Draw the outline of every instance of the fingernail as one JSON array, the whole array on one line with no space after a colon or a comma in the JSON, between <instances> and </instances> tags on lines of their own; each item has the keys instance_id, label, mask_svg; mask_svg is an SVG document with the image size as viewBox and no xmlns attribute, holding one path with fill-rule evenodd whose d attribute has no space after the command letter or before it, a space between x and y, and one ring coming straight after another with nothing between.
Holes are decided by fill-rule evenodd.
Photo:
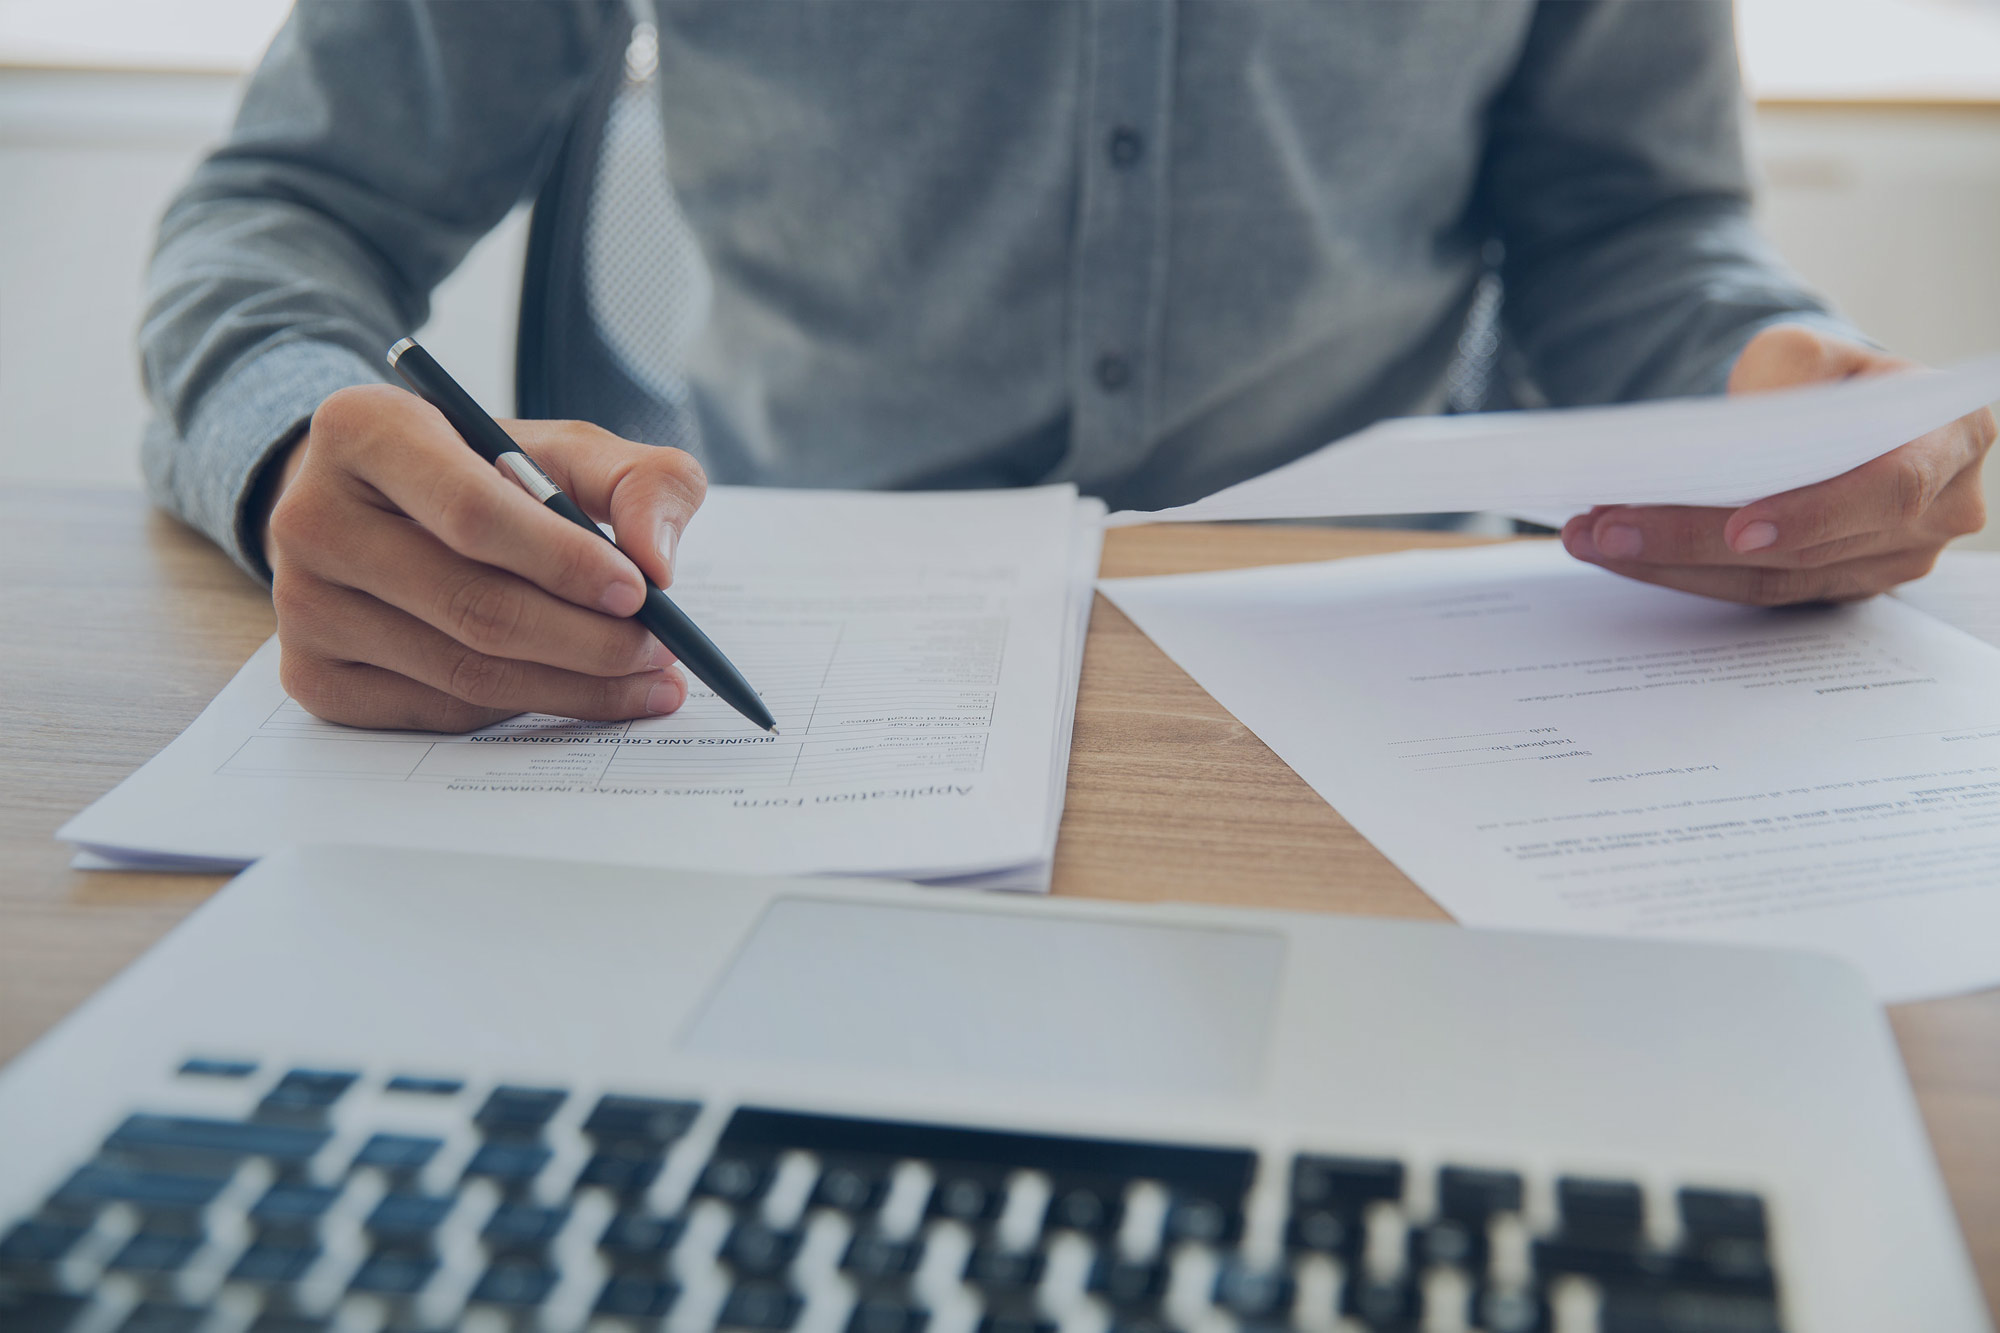
<instances>
[{"instance_id":1,"label":"fingernail","mask_svg":"<svg viewBox=\"0 0 2000 1333\"><path fill-rule=\"evenodd\" d=\"M1606 528L1594 543L1605 556L1615 559L1630 559L1639 556L1643 547L1643 536L1637 528L1627 525L1615 524Z\"/></svg>"},{"instance_id":2,"label":"fingernail","mask_svg":"<svg viewBox=\"0 0 2000 1333\"><path fill-rule=\"evenodd\" d=\"M629 617L637 612L643 600L643 595L625 581L615 581L606 587L598 601L598 607L605 613L621 617Z\"/></svg>"},{"instance_id":3,"label":"fingernail","mask_svg":"<svg viewBox=\"0 0 2000 1333\"><path fill-rule=\"evenodd\" d=\"M662 669L674 665L677 659L673 652L663 644L655 642L650 648L645 658L645 667L649 669Z\"/></svg>"},{"instance_id":4,"label":"fingernail","mask_svg":"<svg viewBox=\"0 0 2000 1333\"><path fill-rule=\"evenodd\" d=\"M687 691L686 684L676 675L667 675L650 688L646 700L646 710L655 715L671 714L685 702Z\"/></svg>"},{"instance_id":5,"label":"fingernail","mask_svg":"<svg viewBox=\"0 0 2000 1333\"><path fill-rule=\"evenodd\" d=\"M1732 543L1733 549L1739 552L1748 552L1764 549L1773 545L1778 537L1778 530L1774 524L1764 521L1750 523L1740 531Z\"/></svg>"},{"instance_id":6,"label":"fingernail","mask_svg":"<svg viewBox=\"0 0 2000 1333\"><path fill-rule=\"evenodd\" d=\"M1588 525L1578 524L1573 531L1566 532L1563 536L1563 543L1570 554L1579 559L1590 560L1599 558Z\"/></svg>"},{"instance_id":7,"label":"fingernail","mask_svg":"<svg viewBox=\"0 0 2000 1333\"><path fill-rule=\"evenodd\" d=\"M666 567L666 580L672 582L679 531L671 524L663 524L659 542L659 548Z\"/></svg>"}]
</instances>

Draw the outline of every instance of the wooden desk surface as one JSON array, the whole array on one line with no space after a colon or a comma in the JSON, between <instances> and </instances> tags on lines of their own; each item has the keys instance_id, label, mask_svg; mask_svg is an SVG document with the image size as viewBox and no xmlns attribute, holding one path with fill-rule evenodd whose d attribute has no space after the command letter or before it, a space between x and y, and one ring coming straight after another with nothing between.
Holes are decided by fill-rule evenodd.
<instances>
[{"instance_id":1,"label":"wooden desk surface","mask_svg":"<svg viewBox=\"0 0 2000 1333\"><path fill-rule=\"evenodd\" d=\"M0 1059L7 1059L44 1032L214 891L221 876L73 872L53 830L176 736L273 628L268 599L201 538L149 510L136 493L32 488L0 494ZM1269 751L1100 598L1090 628L1055 876L1056 892L1123 899L1176 899L1440 919L1444 914ZM1890 1014L1989 1302L2000 1309L2000 989L1969 997L1899 1007ZM1379 531L1258 527L1159 527L1111 532L1103 565L1106 575L1162 573L1319 559L1467 539Z\"/></svg>"}]
</instances>

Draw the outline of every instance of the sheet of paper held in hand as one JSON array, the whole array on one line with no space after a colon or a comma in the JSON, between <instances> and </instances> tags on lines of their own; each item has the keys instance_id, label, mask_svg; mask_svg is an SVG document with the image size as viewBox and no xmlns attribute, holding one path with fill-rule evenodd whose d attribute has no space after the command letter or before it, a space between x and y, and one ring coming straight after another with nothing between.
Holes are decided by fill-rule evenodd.
<instances>
[{"instance_id":1,"label":"sheet of paper held in hand","mask_svg":"<svg viewBox=\"0 0 2000 1333\"><path fill-rule=\"evenodd\" d=\"M1044 887L1060 807L1082 640L1101 538L1102 505L1059 485L1023 491L905 495L715 488L681 543L672 595L735 661L773 709L781 735L762 734L695 682L688 703L673 717L602 725L526 715L469 736L360 731L317 721L282 692L276 642L266 644L187 731L118 788L70 822L59 835L90 850L154 864L250 861L289 842L349 841L759 872L887 872L915 878L973 876L1002 887Z\"/></svg>"},{"instance_id":2,"label":"sheet of paper held in hand","mask_svg":"<svg viewBox=\"0 0 2000 1333\"><path fill-rule=\"evenodd\" d=\"M1477 511L1567 516L1600 504L1670 504L1731 507L1837 476L2000 397L2000 356L1991 356L1945 371L1876 376L1765 394L1671 400L1599 408L1421 417L1384 421L1283 466L1184 506L1146 513L1127 511L1112 515L1110 524Z\"/></svg>"},{"instance_id":3,"label":"sheet of paper held in hand","mask_svg":"<svg viewBox=\"0 0 2000 1333\"><path fill-rule=\"evenodd\" d=\"M1100 590L1444 908L1471 926L1700 938L1799 947L1846 956L1863 969L1886 1002L1951 993L2000 983L2000 651L1894 599L1784 612L1743 608L1620 579L1540 542L1210 574L1105 581Z\"/></svg>"}]
</instances>

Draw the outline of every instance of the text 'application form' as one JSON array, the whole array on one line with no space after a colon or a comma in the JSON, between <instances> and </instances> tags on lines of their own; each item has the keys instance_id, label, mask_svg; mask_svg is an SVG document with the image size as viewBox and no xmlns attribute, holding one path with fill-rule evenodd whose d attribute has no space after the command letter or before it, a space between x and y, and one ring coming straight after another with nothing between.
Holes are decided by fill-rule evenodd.
<instances>
[{"instance_id":1,"label":"text 'application form'","mask_svg":"<svg viewBox=\"0 0 2000 1333\"><path fill-rule=\"evenodd\" d=\"M1084 629L1101 540L1102 506L1058 485L1019 491L901 495L716 487L682 539L672 595L735 661L775 714L779 735L759 731L694 681L686 705L672 716L604 724L526 714L467 736L361 730L318 721L285 695L277 677L278 644L267 643L188 731L126 783L72 822L61 835L123 863L181 858L240 864L291 842L350 841L769 873L883 873L1043 888L1060 810Z\"/></svg>"}]
</instances>

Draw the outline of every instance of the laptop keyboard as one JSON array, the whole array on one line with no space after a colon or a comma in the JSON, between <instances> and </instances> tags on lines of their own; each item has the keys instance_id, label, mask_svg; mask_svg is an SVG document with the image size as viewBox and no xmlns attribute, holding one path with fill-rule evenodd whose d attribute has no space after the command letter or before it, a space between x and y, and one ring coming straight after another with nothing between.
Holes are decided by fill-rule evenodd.
<instances>
[{"instance_id":1,"label":"laptop keyboard","mask_svg":"<svg viewBox=\"0 0 2000 1333\"><path fill-rule=\"evenodd\" d=\"M1429 1333L1774 1333L1783 1327L1762 1199L1735 1188L1648 1189L1632 1179L1530 1176L1484 1163L1416 1169L1393 1157L1307 1153L1269 1162L1242 1148L1092 1138L859 1118L522 1084L480 1088L434 1074L303 1068L260 1073L255 1062L203 1058L183 1064L176 1085L216 1089L200 1114L177 1105L132 1114L28 1216L0 1229L0 1327L11 1333L422 1333L429 1330L810 1333Z\"/></svg>"}]
</instances>

